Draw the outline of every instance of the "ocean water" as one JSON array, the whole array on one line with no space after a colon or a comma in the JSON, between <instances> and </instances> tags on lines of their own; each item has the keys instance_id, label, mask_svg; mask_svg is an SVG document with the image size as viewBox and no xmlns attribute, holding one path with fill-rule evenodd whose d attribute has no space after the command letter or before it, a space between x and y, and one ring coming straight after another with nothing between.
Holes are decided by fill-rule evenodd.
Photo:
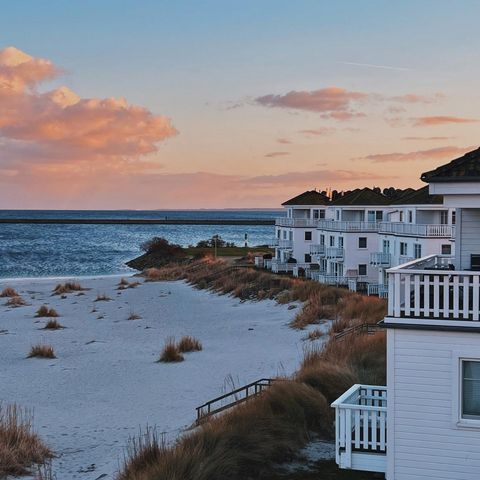
<instances>
[{"instance_id":1,"label":"ocean water","mask_svg":"<svg viewBox=\"0 0 480 480\"><path fill-rule=\"evenodd\" d=\"M124 263L141 254L140 244L154 236L164 237L172 242L187 246L217 234L227 241L240 245L244 245L244 235L248 234L248 245L265 245L274 235L274 226L225 225L65 225L0 224L0 278L56 276L83 276L126 273L131 271ZM6 211L0 211L0 218L94 218L98 219L113 218L166 218L270 219L280 215L278 211L221 210L181 211Z\"/></svg>"}]
</instances>

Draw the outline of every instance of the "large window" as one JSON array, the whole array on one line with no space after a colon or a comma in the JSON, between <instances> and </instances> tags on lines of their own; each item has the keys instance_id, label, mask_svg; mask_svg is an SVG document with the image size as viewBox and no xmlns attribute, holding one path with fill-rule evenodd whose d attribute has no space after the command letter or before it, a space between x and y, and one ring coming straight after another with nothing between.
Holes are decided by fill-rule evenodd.
<instances>
[{"instance_id":1,"label":"large window","mask_svg":"<svg viewBox=\"0 0 480 480\"><path fill-rule=\"evenodd\" d=\"M400 242L400 255L402 255L406 256L408 251L408 246L406 242Z\"/></svg>"},{"instance_id":2,"label":"large window","mask_svg":"<svg viewBox=\"0 0 480 480\"><path fill-rule=\"evenodd\" d=\"M335 246L335 238L334 236L330 236L329 239L329 246L331 247Z\"/></svg>"},{"instance_id":3,"label":"large window","mask_svg":"<svg viewBox=\"0 0 480 480\"><path fill-rule=\"evenodd\" d=\"M414 258L417 259L422 257L422 248L421 244L414 244Z\"/></svg>"},{"instance_id":4,"label":"large window","mask_svg":"<svg viewBox=\"0 0 480 480\"><path fill-rule=\"evenodd\" d=\"M312 232L310 231L305 231L305 236L304 234L305 241L311 241L312 239Z\"/></svg>"},{"instance_id":5,"label":"large window","mask_svg":"<svg viewBox=\"0 0 480 480\"><path fill-rule=\"evenodd\" d=\"M304 259L305 263L311 263L311 255L309 254L304 254Z\"/></svg>"},{"instance_id":6,"label":"large window","mask_svg":"<svg viewBox=\"0 0 480 480\"><path fill-rule=\"evenodd\" d=\"M461 365L461 417L465 419L471 419L480 420L480 361L468 360L462 360Z\"/></svg>"},{"instance_id":7,"label":"large window","mask_svg":"<svg viewBox=\"0 0 480 480\"><path fill-rule=\"evenodd\" d=\"M367 237L359 237L358 240L358 248L364 249L367 248Z\"/></svg>"},{"instance_id":8,"label":"large window","mask_svg":"<svg viewBox=\"0 0 480 480\"><path fill-rule=\"evenodd\" d=\"M359 264L358 267L358 275L361 276L366 276L367 274L367 265L365 264Z\"/></svg>"},{"instance_id":9,"label":"large window","mask_svg":"<svg viewBox=\"0 0 480 480\"><path fill-rule=\"evenodd\" d=\"M444 255L450 255L452 251L452 247L451 244L442 244L441 247L441 253Z\"/></svg>"},{"instance_id":10,"label":"large window","mask_svg":"<svg viewBox=\"0 0 480 480\"><path fill-rule=\"evenodd\" d=\"M442 210L440 213L440 223L445 225L448 224L448 210Z\"/></svg>"}]
</instances>

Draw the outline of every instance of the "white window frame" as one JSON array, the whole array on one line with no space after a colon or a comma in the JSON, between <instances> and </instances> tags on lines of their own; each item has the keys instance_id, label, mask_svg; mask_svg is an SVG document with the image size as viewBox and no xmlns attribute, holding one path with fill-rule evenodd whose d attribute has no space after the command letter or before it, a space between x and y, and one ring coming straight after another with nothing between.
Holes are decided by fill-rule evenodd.
<instances>
[{"instance_id":1,"label":"white window frame","mask_svg":"<svg viewBox=\"0 0 480 480\"><path fill-rule=\"evenodd\" d=\"M478 349L468 349L456 352L452 351L452 419L453 427L457 429L471 429L480 430L480 419L464 418L462 416L462 387L463 383L462 372L462 361L473 361L480 362L479 353Z\"/></svg>"}]
</instances>

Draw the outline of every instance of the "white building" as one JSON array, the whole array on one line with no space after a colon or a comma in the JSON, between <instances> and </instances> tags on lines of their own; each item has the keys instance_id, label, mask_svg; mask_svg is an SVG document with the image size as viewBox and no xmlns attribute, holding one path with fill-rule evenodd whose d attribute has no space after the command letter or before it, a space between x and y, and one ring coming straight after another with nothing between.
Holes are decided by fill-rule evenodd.
<instances>
[{"instance_id":1,"label":"white building","mask_svg":"<svg viewBox=\"0 0 480 480\"><path fill-rule=\"evenodd\" d=\"M388 270L389 284L388 313L383 323L387 330L387 386L369 386L355 385L332 404L336 410L336 459L341 468L385 472L387 480L476 480L480 478L480 148L421 176L429 184L430 193L443 196L445 208L456 208L456 251L454 256L437 254L424 257Z\"/></svg>"},{"instance_id":2,"label":"white building","mask_svg":"<svg viewBox=\"0 0 480 480\"><path fill-rule=\"evenodd\" d=\"M275 248L275 257L272 261L271 267L274 272L293 272L298 275L300 269L309 268L311 262L310 245L316 242L316 230L319 220L325 218L326 207L329 202L329 198L319 192L312 190L303 193L287 201L282 204L286 211L286 217L281 217L276 219L275 236L271 243Z\"/></svg>"}]
</instances>

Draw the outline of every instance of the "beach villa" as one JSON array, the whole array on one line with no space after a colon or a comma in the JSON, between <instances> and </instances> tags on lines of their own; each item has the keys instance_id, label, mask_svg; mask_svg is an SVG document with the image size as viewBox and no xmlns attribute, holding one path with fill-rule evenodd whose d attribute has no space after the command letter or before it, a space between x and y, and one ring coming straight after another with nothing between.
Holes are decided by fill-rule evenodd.
<instances>
[{"instance_id":1,"label":"beach villa","mask_svg":"<svg viewBox=\"0 0 480 480\"><path fill-rule=\"evenodd\" d=\"M415 195L425 197L426 189L400 201L389 215L397 220L391 230L379 232L381 241L390 239L390 248L396 235L414 236L422 246L421 255L415 254L401 265L385 264L385 279L388 283L388 312L383 324L387 331L387 386L354 385L332 404L336 412L336 461L341 468L385 473L387 480L474 480L480 478L480 148L434 170L424 173L421 178L428 183L429 193L434 196L434 202L415 200ZM405 223L405 217L411 209L411 222ZM443 205L439 204L437 195L443 197ZM452 241L455 234L455 251Z\"/></svg>"}]
</instances>

